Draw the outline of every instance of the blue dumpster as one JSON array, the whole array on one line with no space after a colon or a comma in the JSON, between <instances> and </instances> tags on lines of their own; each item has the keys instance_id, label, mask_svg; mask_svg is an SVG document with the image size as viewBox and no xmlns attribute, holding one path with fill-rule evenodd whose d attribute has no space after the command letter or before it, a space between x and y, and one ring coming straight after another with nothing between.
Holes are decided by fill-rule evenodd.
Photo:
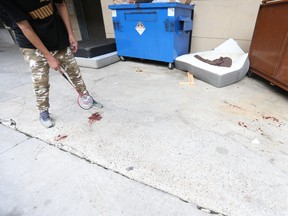
<instances>
[{"instance_id":1,"label":"blue dumpster","mask_svg":"<svg viewBox=\"0 0 288 216\"><path fill-rule=\"evenodd\" d=\"M173 68L174 61L178 56L189 53L192 28L193 24L192 19L193 15L194 5L189 5L178 3L138 3L134 4L123 4L109 5L108 8L112 10L112 15L116 44L118 54L122 60L126 57L145 59L165 62L169 63L169 68Z\"/></svg>"}]
</instances>

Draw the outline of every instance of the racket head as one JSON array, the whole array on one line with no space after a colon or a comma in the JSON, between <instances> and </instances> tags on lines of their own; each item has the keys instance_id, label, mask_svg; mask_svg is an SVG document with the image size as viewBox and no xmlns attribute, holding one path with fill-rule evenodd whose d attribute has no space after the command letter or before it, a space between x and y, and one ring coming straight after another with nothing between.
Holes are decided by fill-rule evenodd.
<instances>
[{"instance_id":1,"label":"racket head","mask_svg":"<svg viewBox=\"0 0 288 216\"><path fill-rule=\"evenodd\" d=\"M79 95L77 100L78 104L82 109L87 110L91 109L93 106L94 101L92 97L89 95Z\"/></svg>"}]
</instances>

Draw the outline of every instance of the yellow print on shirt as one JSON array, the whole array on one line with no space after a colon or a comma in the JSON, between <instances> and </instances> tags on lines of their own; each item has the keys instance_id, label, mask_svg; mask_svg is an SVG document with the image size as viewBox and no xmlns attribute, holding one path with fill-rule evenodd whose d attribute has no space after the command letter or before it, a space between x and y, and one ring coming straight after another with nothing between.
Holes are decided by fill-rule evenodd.
<instances>
[{"instance_id":1,"label":"yellow print on shirt","mask_svg":"<svg viewBox=\"0 0 288 216\"><path fill-rule=\"evenodd\" d=\"M52 15L54 11L52 3L51 3L47 5L33 11L32 11L29 13L32 18L35 19L43 19Z\"/></svg>"}]
</instances>

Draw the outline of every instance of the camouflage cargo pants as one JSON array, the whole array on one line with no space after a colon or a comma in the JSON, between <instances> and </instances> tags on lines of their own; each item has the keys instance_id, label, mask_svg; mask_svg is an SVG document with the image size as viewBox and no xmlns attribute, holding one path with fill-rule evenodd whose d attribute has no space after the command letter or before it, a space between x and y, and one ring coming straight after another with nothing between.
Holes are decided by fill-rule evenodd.
<instances>
[{"instance_id":1,"label":"camouflage cargo pants","mask_svg":"<svg viewBox=\"0 0 288 216\"><path fill-rule=\"evenodd\" d=\"M49 90L50 86L49 81L49 66L47 61L42 54L38 49L32 49L20 48L25 60L28 64L32 73L32 77L34 92L36 96L37 104L37 108L41 111L45 111L50 107L49 102ZM79 68L73 54L69 48L64 48L66 49L56 51L52 51L51 54L59 61L71 80L78 92L84 94L88 93Z\"/></svg>"}]
</instances>

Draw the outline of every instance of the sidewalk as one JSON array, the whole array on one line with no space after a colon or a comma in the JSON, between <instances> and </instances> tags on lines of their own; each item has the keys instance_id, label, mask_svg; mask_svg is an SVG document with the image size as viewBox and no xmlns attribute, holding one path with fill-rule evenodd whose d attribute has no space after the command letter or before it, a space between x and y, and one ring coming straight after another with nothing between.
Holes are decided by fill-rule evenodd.
<instances>
[{"instance_id":1,"label":"sidewalk","mask_svg":"<svg viewBox=\"0 0 288 216\"><path fill-rule=\"evenodd\" d=\"M283 216L288 214L288 141L287 134L288 106L287 93L275 88L259 79L250 79L246 77L238 83L224 88L217 88L195 79L195 86L182 86L178 83L188 80L186 74L178 70L169 70L167 65L155 64L149 62L133 61L119 62L101 69L81 68L90 93L106 107L99 114L103 117L99 122L89 123L89 118L96 110L82 111L75 102L76 94L69 84L56 72L51 71L51 111L56 121L55 127L47 130L40 125L33 95L29 71L17 49L6 44L0 44L0 93L1 144L0 155L0 200L6 202L0 210L0 214L47 215L210 215L198 209L209 209L214 213L237 216Z\"/></svg>"},{"instance_id":2,"label":"sidewalk","mask_svg":"<svg viewBox=\"0 0 288 216\"><path fill-rule=\"evenodd\" d=\"M203 216L209 215L198 210L195 205L186 203L177 198L145 185L134 181L69 154L69 152L64 152L38 139L30 137L2 125L0 125L1 134L0 145L0 170L1 174L0 191L0 198L1 202L0 211L1 216L7 215L48 216L54 215L65 216L94 216L99 215L103 216L120 215L141 215L145 216L150 215L192 215Z\"/></svg>"},{"instance_id":3,"label":"sidewalk","mask_svg":"<svg viewBox=\"0 0 288 216\"><path fill-rule=\"evenodd\" d=\"M0 120L0 180L0 215L45 216L82 216L119 216L128 216L135 215L139 216L178 215L187 215L204 216L210 215L198 209L196 205L185 202L174 196L152 187L128 178L118 173L109 170L66 151L62 151L39 138L35 138L18 130L9 119L3 120L1 111ZM19 52L17 47L0 43L0 63L1 67L0 80L0 104L13 99L9 91L22 86L27 90L28 97L33 96L31 85L30 73ZM15 107L10 107L11 113ZM4 116L10 116L8 111ZM73 95L73 89L69 92ZM30 108L34 109L33 104Z\"/></svg>"}]
</instances>

